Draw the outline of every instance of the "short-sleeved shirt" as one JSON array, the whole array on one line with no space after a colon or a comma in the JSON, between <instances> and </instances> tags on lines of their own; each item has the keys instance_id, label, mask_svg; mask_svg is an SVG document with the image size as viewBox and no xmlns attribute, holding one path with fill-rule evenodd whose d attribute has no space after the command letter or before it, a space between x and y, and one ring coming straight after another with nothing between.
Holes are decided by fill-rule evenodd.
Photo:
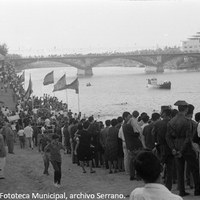
<instances>
[{"instance_id":1,"label":"short-sleeved shirt","mask_svg":"<svg viewBox=\"0 0 200 200\"><path fill-rule=\"evenodd\" d=\"M24 130L22 129L18 131L18 136L24 136Z\"/></svg>"},{"instance_id":2,"label":"short-sleeved shirt","mask_svg":"<svg viewBox=\"0 0 200 200\"><path fill-rule=\"evenodd\" d=\"M57 142L55 143L51 143L47 145L44 149L45 152L49 150L50 154L50 160L53 161L61 162L61 157L60 150L63 149L63 150L65 149L63 145L61 144L63 143Z\"/></svg>"},{"instance_id":3,"label":"short-sleeved shirt","mask_svg":"<svg viewBox=\"0 0 200 200\"><path fill-rule=\"evenodd\" d=\"M142 188L137 188L133 190L130 196L130 200L164 200L183 200L182 197L179 196L174 194L167 189L164 185L156 183L151 183L147 184L144 184L146 185Z\"/></svg>"},{"instance_id":4,"label":"short-sleeved shirt","mask_svg":"<svg viewBox=\"0 0 200 200\"><path fill-rule=\"evenodd\" d=\"M28 138L29 138L33 136L33 130L30 126L26 126L24 129L24 133L27 139Z\"/></svg>"}]
</instances>

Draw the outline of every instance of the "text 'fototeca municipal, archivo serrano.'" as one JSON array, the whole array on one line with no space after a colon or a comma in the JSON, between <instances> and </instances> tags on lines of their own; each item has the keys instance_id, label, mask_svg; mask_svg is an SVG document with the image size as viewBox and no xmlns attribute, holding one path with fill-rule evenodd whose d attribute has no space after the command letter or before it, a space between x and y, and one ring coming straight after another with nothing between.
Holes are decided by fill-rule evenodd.
<instances>
[{"instance_id":1,"label":"text 'fototeca municipal, archivo serrano.'","mask_svg":"<svg viewBox=\"0 0 200 200\"><path fill-rule=\"evenodd\" d=\"M82 193L82 192L75 194L71 194L67 195L64 191L64 193L32 193L28 194L16 193L0 193L0 199L37 199L52 199L56 200L63 199L123 199L126 197L122 194L108 194L98 193L94 194Z\"/></svg>"}]
</instances>

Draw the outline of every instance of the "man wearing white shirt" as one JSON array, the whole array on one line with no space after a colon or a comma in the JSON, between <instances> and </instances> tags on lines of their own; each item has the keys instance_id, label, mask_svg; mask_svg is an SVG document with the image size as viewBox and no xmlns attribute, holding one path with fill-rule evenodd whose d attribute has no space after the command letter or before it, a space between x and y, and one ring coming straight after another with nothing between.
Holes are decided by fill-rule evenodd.
<instances>
[{"instance_id":1,"label":"man wearing white shirt","mask_svg":"<svg viewBox=\"0 0 200 200\"><path fill-rule=\"evenodd\" d=\"M124 163L125 173L128 174L129 174L129 161L128 154L128 150L126 146L124 135L123 130L123 125L125 124L130 120L131 116L132 115L128 112L124 112L122 116L124 121L124 122L120 129L119 128L118 139L119 137L122 141L122 144L124 156Z\"/></svg>"},{"instance_id":2,"label":"man wearing white shirt","mask_svg":"<svg viewBox=\"0 0 200 200\"><path fill-rule=\"evenodd\" d=\"M161 165L159 160L158 159L152 152L148 151L141 151L143 152L139 153L134 162L135 167L137 174L140 178L142 178L145 183L145 187L137 188L132 191L130 196L130 200L180 200L184 200L179 196L174 194L167 189L161 182L162 179L160 174L162 171L162 165Z\"/></svg>"},{"instance_id":3,"label":"man wearing white shirt","mask_svg":"<svg viewBox=\"0 0 200 200\"><path fill-rule=\"evenodd\" d=\"M50 121L47 117L45 120L45 126L49 127L50 125Z\"/></svg>"},{"instance_id":4,"label":"man wearing white shirt","mask_svg":"<svg viewBox=\"0 0 200 200\"><path fill-rule=\"evenodd\" d=\"M33 149L33 142L32 138L33 134L33 130L30 123L29 122L28 127L27 125L24 129L24 133L28 144L31 149Z\"/></svg>"},{"instance_id":5,"label":"man wearing white shirt","mask_svg":"<svg viewBox=\"0 0 200 200\"><path fill-rule=\"evenodd\" d=\"M133 110L132 116L128 122L130 124L131 124L132 127L134 131L134 133L139 133L140 137L140 139L144 148L146 148L144 140L144 137L142 133L142 129L138 122L138 119L137 119L139 115L139 112L135 110L134 112Z\"/></svg>"}]
</instances>

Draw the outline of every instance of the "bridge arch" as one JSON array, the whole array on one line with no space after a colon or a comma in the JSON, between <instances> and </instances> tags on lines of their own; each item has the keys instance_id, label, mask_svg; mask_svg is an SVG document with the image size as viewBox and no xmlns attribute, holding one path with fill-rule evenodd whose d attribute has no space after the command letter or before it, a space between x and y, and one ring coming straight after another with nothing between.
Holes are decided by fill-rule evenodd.
<instances>
[{"instance_id":1,"label":"bridge arch","mask_svg":"<svg viewBox=\"0 0 200 200\"><path fill-rule=\"evenodd\" d=\"M151 63L145 60L136 58L134 56L133 58L129 57L125 57L121 56L122 57L118 56L120 57L110 57L99 60L93 63L91 67L96 67L100 64L110 61L119 59L123 60L127 60L132 61L136 63L139 63L145 65L151 65Z\"/></svg>"},{"instance_id":2,"label":"bridge arch","mask_svg":"<svg viewBox=\"0 0 200 200\"><path fill-rule=\"evenodd\" d=\"M19 65L14 65L16 66L16 70L21 71L25 69L29 69L40 68L42 68L38 66L38 68L36 64L39 64L37 65L41 64L46 65L44 64L48 62L49 63L47 64L52 63L64 64L66 66L58 66L59 67L73 67L79 69L83 69L82 67L75 63L69 62L64 62L56 60L41 60L37 61L32 61L24 63ZM48 66L43 66L43 68L46 68L50 66ZM52 67L56 67L56 66L52 66Z\"/></svg>"}]
</instances>

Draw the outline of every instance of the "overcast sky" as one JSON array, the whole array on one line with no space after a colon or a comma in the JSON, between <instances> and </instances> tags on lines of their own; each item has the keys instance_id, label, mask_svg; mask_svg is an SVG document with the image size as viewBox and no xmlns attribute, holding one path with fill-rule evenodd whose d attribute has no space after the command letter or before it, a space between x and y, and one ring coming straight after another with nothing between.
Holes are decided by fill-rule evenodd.
<instances>
[{"instance_id":1,"label":"overcast sky","mask_svg":"<svg viewBox=\"0 0 200 200\"><path fill-rule=\"evenodd\" d=\"M180 45L182 41L193 35L200 30L200 0L172 0L152 1L106 0L0 0L0 44L6 43L9 48L9 53L15 53L25 55L29 55L40 54L38 55L73 53L79 53L115 51L128 51L140 49Z\"/></svg>"}]
</instances>

